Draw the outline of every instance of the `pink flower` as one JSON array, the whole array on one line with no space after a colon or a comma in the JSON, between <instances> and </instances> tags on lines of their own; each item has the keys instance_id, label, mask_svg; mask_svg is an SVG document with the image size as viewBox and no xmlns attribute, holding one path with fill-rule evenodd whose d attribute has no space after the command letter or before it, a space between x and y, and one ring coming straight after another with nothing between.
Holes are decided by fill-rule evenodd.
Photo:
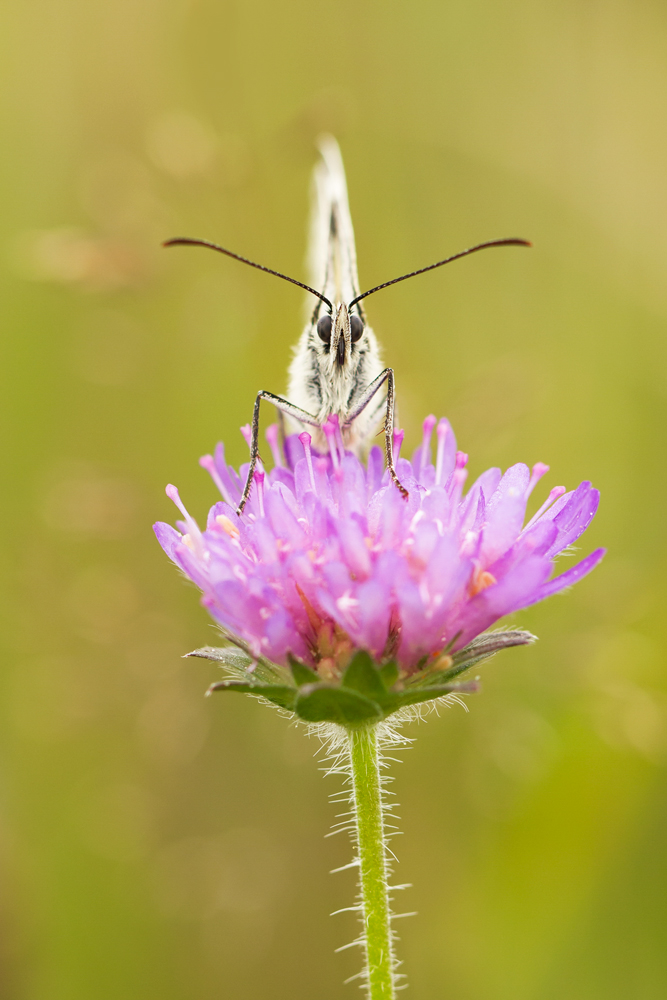
<instances>
[{"instance_id":1,"label":"pink flower","mask_svg":"<svg viewBox=\"0 0 667 1000\"><path fill-rule=\"evenodd\" d=\"M596 513L600 493L584 481L572 493L558 486L526 525L526 501L548 467L542 464L486 470L465 493L467 455L457 451L453 431L445 418L437 424L435 465L432 460L431 441L436 419L425 419L423 441L410 462L398 457L395 470L409 494L407 501L390 482L379 447L371 448L366 465L344 449L336 420L324 425L330 453L316 453L307 433L288 437L279 450L275 425L267 433L275 464L271 472L258 471L244 514L235 514L248 466L237 472L225 462L223 445L201 460L223 497L210 510L204 531L186 511L174 486L166 489L184 516L177 530L160 521L154 528L163 550L201 590L203 603L228 636L256 657L283 666L294 656L314 669L322 680L338 680L356 650L368 650L376 664L396 660L403 678L410 678L445 652L453 656L498 620L580 581L601 559L605 551L599 548L565 572L552 577L555 557L579 538ZM402 432L395 432L395 451L400 451Z\"/></svg>"}]
</instances>

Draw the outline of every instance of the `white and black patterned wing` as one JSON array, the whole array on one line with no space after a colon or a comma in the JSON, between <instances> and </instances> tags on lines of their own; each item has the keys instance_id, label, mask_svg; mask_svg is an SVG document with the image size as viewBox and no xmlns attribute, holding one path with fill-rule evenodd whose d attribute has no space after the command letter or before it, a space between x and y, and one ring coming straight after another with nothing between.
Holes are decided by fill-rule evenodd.
<instances>
[{"instance_id":1,"label":"white and black patterned wing","mask_svg":"<svg viewBox=\"0 0 667 1000\"><path fill-rule=\"evenodd\" d=\"M372 330L365 325L363 337L348 348L343 366L337 365L328 345L318 336L316 323L329 312L325 303L317 302L315 309L311 297L307 302L307 323L295 350L289 372L288 399L323 422L330 414L337 414L342 425L368 386L382 370L377 342ZM332 136L323 136L319 142L320 158L314 170L308 262L311 285L331 301L335 313L342 303L345 307L359 292L354 232L349 207L345 173L339 146ZM374 405L359 416L345 435L347 447L362 449L369 434L375 433L383 398L381 393Z\"/></svg>"},{"instance_id":2,"label":"white and black patterned wing","mask_svg":"<svg viewBox=\"0 0 667 1000\"><path fill-rule=\"evenodd\" d=\"M321 158L315 168L313 176L313 198L308 261L310 272L310 283L333 302L350 302L359 292L354 234L349 207L345 172L339 147L333 136L323 136L318 143Z\"/></svg>"}]
</instances>

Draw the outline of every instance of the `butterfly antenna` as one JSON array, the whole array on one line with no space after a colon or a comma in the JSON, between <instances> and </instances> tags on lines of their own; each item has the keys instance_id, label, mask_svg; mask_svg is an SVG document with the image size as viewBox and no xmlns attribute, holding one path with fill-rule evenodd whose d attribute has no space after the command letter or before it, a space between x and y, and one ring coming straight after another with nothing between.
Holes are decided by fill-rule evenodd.
<instances>
[{"instance_id":1,"label":"butterfly antenna","mask_svg":"<svg viewBox=\"0 0 667 1000\"><path fill-rule=\"evenodd\" d=\"M518 238L509 238L485 242L464 250L454 255L422 268L383 283L368 290L353 299L348 305L348 310L361 300L378 291L397 283L442 266L465 256L486 248L506 246L522 246L531 247L532 243L526 240Z\"/></svg>"},{"instance_id":2,"label":"butterfly antenna","mask_svg":"<svg viewBox=\"0 0 667 1000\"><path fill-rule=\"evenodd\" d=\"M329 310L333 311L332 303L324 295L307 285L282 273L259 264L209 241L193 238L175 238L164 242L162 246L167 247L178 245L195 246L202 246L216 251L264 272L271 274L298 286L316 296L328 306Z\"/></svg>"}]
</instances>

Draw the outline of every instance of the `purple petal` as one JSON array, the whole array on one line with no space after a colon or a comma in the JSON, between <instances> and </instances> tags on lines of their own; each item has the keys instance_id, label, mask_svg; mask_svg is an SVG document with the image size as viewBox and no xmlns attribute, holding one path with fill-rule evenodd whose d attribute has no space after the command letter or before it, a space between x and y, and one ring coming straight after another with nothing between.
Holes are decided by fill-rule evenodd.
<instances>
[{"instance_id":1,"label":"purple petal","mask_svg":"<svg viewBox=\"0 0 667 1000\"><path fill-rule=\"evenodd\" d=\"M450 639L460 630L461 634L454 647L454 651L463 648L469 641L503 616L530 604L551 570L551 561L541 556L530 556L513 569L505 578L494 585L490 586L470 600L454 619L449 622L447 632Z\"/></svg>"},{"instance_id":2,"label":"purple petal","mask_svg":"<svg viewBox=\"0 0 667 1000\"><path fill-rule=\"evenodd\" d=\"M276 466L271 471L268 476L270 484L282 483L291 493L295 494L295 488L294 473L284 467Z\"/></svg>"},{"instance_id":3,"label":"purple petal","mask_svg":"<svg viewBox=\"0 0 667 1000\"><path fill-rule=\"evenodd\" d=\"M388 635L391 615L390 588L387 581L380 582L376 580L372 580L360 585L356 590L355 598L358 602L357 615L357 626L355 638L358 645L369 650L373 655L379 658L386 644Z\"/></svg>"},{"instance_id":4,"label":"purple petal","mask_svg":"<svg viewBox=\"0 0 667 1000\"><path fill-rule=\"evenodd\" d=\"M382 450L377 446L373 446L369 452L367 462L368 499L381 488L382 479L384 471L384 460Z\"/></svg>"},{"instance_id":5,"label":"purple petal","mask_svg":"<svg viewBox=\"0 0 667 1000\"><path fill-rule=\"evenodd\" d=\"M232 523L232 525L240 527L240 520L236 512L236 509L232 507L224 501L219 501L210 508L207 519L207 531L212 530L218 530L219 526L216 518L220 516L227 517Z\"/></svg>"},{"instance_id":6,"label":"purple petal","mask_svg":"<svg viewBox=\"0 0 667 1000\"><path fill-rule=\"evenodd\" d=\"M400 657L401 662L412 663L430 651L432 647L432 638L426 624L424 601L419 586L405 573L403 577L397 580L394 587L398 604L398 611L401 624L401 634Z\"/></svg>"},{"instance_id":7,"label":"purple petal","mask_svg":"<svg viewBox=\"0 0 667 1000\"><path fill-rule=\"evenodd\" d=\"M522 531L530 473L525 465L514 465L501 478L499 469L487 469L461 500L464 456L456 457L453 433L444 419L437 427L435 464L425 446L436 422L430 416L424 424L424 440L415 457L417 473L406 459L397 461L397 475L410 494L406 500L389 478L380 448L371 448L366 468L348 451L334 467L331 456L312 450L312 476L297 434L286 439L285 454L289 468L275 468L254 485L242 516L235 509L249 466L243 464L240 476L226 464L222 445L204 463L231 502L213 504L203 535L184 511L186 539L166 523L155 524L156 537L167 554L203 592L203 602L215 619L248 643L254 652L284 664L288 651L310 660L322 620L328 619L346 631L354 644L381 656L390 628L400 628L399 663L409 670L459 632L458 648L504 615L533 603L578 581L600 561L602 549L550 582L553 555L577 539L595 514L599 493L587 482L559 499L530 527Z\"/></svg>"},{"instance_id":8,"label":"purple petal","mask_svg":"<svg viewBox=\"0 0 667 1000\"><path fill-rule=\"evenodd\" d=\"M529 529L520 535L518 539L504 555L487 569L498 579L504 576L520 561L532 555L544 555L549 556L551 547L558 534L558 528L550 521L539 521Z\"/></svg>"},{"instance_id":9,"label":"purple petal","mask_svg":"<svg viewBox=\"0 0 667 1000\"><path fill-rule=\"evenodd\" d=\"M263 623L262 654L274 662L285 664L288 651L301 658L308 656L308 651L302 636L298 632L290 615L282 608L276 608L273 612Z\"/></svg>"},{"instance_id":10,"label":"purple petal","mask_svg":"<svg viewBox=\"0 0 667 1000\"><path fill-rule=\"evenodd\" d=\"M605 548L599 548L567 571L542 585L527 604L521 606L525 607L542 600L575 584L595 568L607 552Z\"/></svg>"},{"instance_id":11,"label":"purple petal","mask_svg":"<svg viewBox=\"0 0 667 1000\"><path fill-rule=\"evenodd\" d=\"M476 491L483 491L485 497L492 497L499 485L502 477L501 470L496 467L492 467L480 475L470 488L468 495Z\"/></svg>"},{"instance_id":12,"label":"purple petal","mask_svg":"<svg viewBox=\"0 0 667 1000\"><path fill-rule=\"evenodd\" d=\"M519 463L508 469L501 479L498 487L486 504L486 523L483 530L482 560L488 566L511 547L519 534L523 524L527 499L526 494L530 478L530 471L526 465Z\"/></svg>"},{"instance_id":13,"label":"purple petal","mask_svg":"<svg viewBox=\"0 0 667 1000\"><path fill-rule=\"evenodd\" d=\"M551 510L546 512L539 521L551 519L558 529L558 535L549 552L551 556L556 555L569 545L573 544L587 528L595 515L599 504L600 491L592 488L590 482L584 481L574 492L567 503L553 515Z\"/></svg>"},{"instance_id":14,"label":"purple petal","mask_svg":"<svg viewBox=\"0 0 667 1000\"><path fill-rule=\"evenodd\" d=\"M284 446L284 451L288 467L293 472L298 462L305 457L305 452L297 434L286 436Z\"/></svg>"},{"instance_id":15,"label":"purple petal","mask_svg":"<svg viewBox=\"0 0 667 1000\"><path fill-rule=\"evenodd\" d=\"M366 484L363 467L355 455L346 454L341 466L340 489L338 496L339 514L341 520L354 514L365 514L366 508Z\"/></svg>"},{"instance_id":16,"label":"purple petal","mask_svg":"<svg viewBox=\"0 0 667 1000\"><path fill-rule=\"evenodd\" d=\"M216 447L214 455L215 468L229 495L232 500L237 503L239 502L242 494L242 486L240 478L232 467L226 464L224 446L220 441ZM243 481L245 484L245 477Z\"/></svg>"},{"instance_id":17,"label":"purple petal","mask_svg":"<svg viewBox=\"0 0 667 1000\"><path fill-rule=\"evenodd\" d=\"M265 493L265 504L266 514L275 535L295 548L302 548L306 541L306 536L294 513L288 504L282 492L283 487L279 484Z\"/></svg>"},{"instance_id":18,"label":"purple petal","mask_svg":"<svg viewBox=\"0 0 667 1000\"><path fill-rule=\"evenodd\" d=\"M405 521L403 516L405 508L405 501L396 487L392 483L381 493L382 501L377 528L377 539L384 550L391 550L398 547L402 540L405 527Z\"/></svg>"},{"instance_id":19,"label":"purple petal","mask_svg":"<svg viewBox=\"0 0 667 1000\"><path fill-rule=\"evenodd\" d=\"M171 560L175 560L175 546L181 543L182 537L172 526L164 522L157 522L153 525L153 529L160 545Z\"/></svg>"},{"instance_id":20,"label":"purple petal","mask_svg":"<svg viewBox=\"0 0 667 1000\"><path fill-rule=\"evenodd\" d=\"M444 485L455 467L457 448L456 438L449 421L444 418L438 422L436 430L436 458L435 469L437 485Z\"/></svg>"},{"instance_id":21,"label":"purple petal","mask_svg":"<svg viewBox=\"0 0 667 1000\"><path fill-rule=\"evenodd\" d=\"M289 489L283 482L279 481L270 487L270 491L281 497L282 500L295 517L298 518L300 511L293 490Z\"/></svg>"},{"instance_id":22,"label":"purple petal","mask_svg":"<svg viewBox=\"0 0 667 1000\"><path fill-rule=\"evenodd\" d=\"M367 579L371 571L371 558L364 536L358 521L351 518L338 521L337 531L341 546L342 554L351 574L362 581Z\"/></svg>"}]
</instances>

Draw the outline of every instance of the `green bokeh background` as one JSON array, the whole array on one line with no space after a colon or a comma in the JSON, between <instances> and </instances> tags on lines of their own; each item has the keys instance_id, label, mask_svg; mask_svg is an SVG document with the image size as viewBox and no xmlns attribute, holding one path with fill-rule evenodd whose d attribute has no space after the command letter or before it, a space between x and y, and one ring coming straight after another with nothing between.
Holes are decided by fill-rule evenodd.
<instances>
[{"instance_id":1,"label":"green bokeh background","mask_svg":"<svg viewBox=\"0 0 667 1000\"><path fill-rule=\"evenodd\" d=\"M589 478L603 491L600 511L582 547L609 546L604 564L571 593L516 617L542 637L534 649L511 650L484 668L484 694L407 732L418 739L394 767L404 835L395 842L404 894L401 951L414 1000L657 1000L667 995L667 693L665 685L665 414L667 402L667 11L657 0L508 0L251 4L194 0L14 0L0 14L0 100L3 106L1 343L3 488L0 828L0 995L11 1000L246 1000L354 997L359 954L332 950L355 936L353 917L327 915L352 901L353 875L327 873L351 858L344 837L323 838L337 811L326 799L338 781L322 778L314 741L250 699L203 701L212 668L180 655L214 639L206 615L156 545L149 525L174 514L162 487L175 481L193 513L202 518L215 493L196 460L224 437L235 462L247 452L239 433L260 387L280 392L303 310L299 290L203 251L159 250L160 240L180 233L207 237L302 277L308 187L318 132L336 133L346 161L363 287L487 238L518 235L534 240L535 250L493 250L370 299L369 316L397 373L400 416L412 448L426 413L450 416L475 475L491 464L550 462L545 488Z\"/></svg>"}]
</instances>

